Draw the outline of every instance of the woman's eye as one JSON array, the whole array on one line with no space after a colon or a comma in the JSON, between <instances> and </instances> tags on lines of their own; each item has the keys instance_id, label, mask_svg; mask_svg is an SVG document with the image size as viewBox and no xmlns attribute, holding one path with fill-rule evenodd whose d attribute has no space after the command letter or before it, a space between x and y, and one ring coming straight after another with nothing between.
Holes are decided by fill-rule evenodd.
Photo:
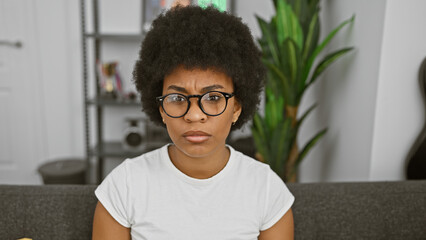
<instances>
[{"instance_id":1,"label":"woman's eye","mask_svg":"<svg viewBox=\"0 0 426 240\"><path fill-rule=\"evenodd\" d=\"M172 102L182 102L187 100L183 97L179 95L173 95L169 97L169 101Z\"/></svg>"},{"instance_id":2,"label":"woman's eye","mask_svg":"<svg viewBox=\"0 0 426 240\"><path fill-rule=\"evenodd\" d=\"M221 96L216 94L212 95L208 95L206 98L207 101L216 102L214 101L219 101L221 98Z\"/></svg>"}]
</instances>

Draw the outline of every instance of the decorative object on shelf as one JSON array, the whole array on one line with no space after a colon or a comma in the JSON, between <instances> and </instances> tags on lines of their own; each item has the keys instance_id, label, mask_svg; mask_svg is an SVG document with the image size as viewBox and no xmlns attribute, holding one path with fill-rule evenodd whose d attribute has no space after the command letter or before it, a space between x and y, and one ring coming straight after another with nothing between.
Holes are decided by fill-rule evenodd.
<instances>
[{"instance_id":1,"label":"decorative object on shelf","mask_svg":"<svg viewBox=\"0 0 426 240\"><path fill-rule=\"evenodd\" d=\"M211 5L220 11L224 12L225 11L227 10L227 1L225 0L198 0L198 5L203 8L207 8L210 4Z\"/></svg>"},{"instance_id":2,"label":"decorative object on shelf","mask_svg":"<svg viewBox=\"0 0 426 240\"><path fill-rule=\"evenodd\" d=\"M174 0L171 6L172 7L174 7L178 5L185 6L187 6L191 4L191 0Z\"/></svg>"},{"instance_id":3,"label":"decorative object on shelf","mask_svg":"<svg viewBox=\"0 0 426 240\"><path fill-rule=\"evenodd\" d=\"M211 1L212 0L198 0L198 5L202 8L206 8L210 5Z\"/></svg>"},{"instance_id":4,"label":"decorative object on shelf","mask_svg":"<svg viewBox=\"0 0 426 240\"><path fill-rule=\"evenodd\" d=\"M137 97L137 93L134 91L129 91L125 96L126 99L130 101L138 101L136 100L140 98Z\"/></svg>"},{"instance_id":5,"label":"decorative object on shelf","mask_svg":"<svg viewBox=\"0 0 426 240\"><path fill-rule=\"evenodd\" d=\"M165 128L154 124L146 118L125 118L125 128L123 133L122 144L124 150L127 151L139 152L140 153L149 151L149 150L158 148L169 142L169 138L167 132Z\"/></svg>"},{"instance_id":6,"label":"decorative object on shelf","mask_svg":"<svg viewBox=\"0 0 426 240\"><path fill-rule=\"evenodd\" d=\"M126 127L124 131L123 138L123 147L125 150L136 151L142 151L144 148L143 142L144 140L143 134L144 135L143 127L144 120L140 118L128 118L124 121L126 121Z\"/></svg>"},{"instance_id":7,"label":"decorative object on shelf","mask_svg":"<svg viewBox=\"0 0 426 240\"><path fill-rule=\"evenodd\" d=\"M304 0L296 1L274 0L276 14L269 23L257 16L257 20L262 32L262 37L258 40L263 52L262 60L267 69L267 82L265 92L266 98L263 118L259 113L255 115L252 127L252 132L258 153L258 159L269 164L274 171L286 182L296 182L296 172L300 163L320 138L327 132L325 128L314 135L299 152L297 137L300 126L309 113L314 109L315 105L311 107L298 119L298 108L301 100L306 90L328 66L340 57L352 50L351 46L341 49L327 55L317 63L317 59L319 55L337 33L345 26L354 21L354 16L343 22L329 34L323 41L319 44L319 0Z\"/></svg>"},{"instance_id":8,"label":"decorative object on shelf","mask_svg":"<svg viewBox=\"0 0 426 240\"><path fill-rule=\"evenodd\" d=\"M103 98L114 98L114 99L123 97L122 82L118 67L118 62L112 62L102 63L99 61L97 61L98 71L99 76L100 80L101 96Z\"/></svg>"},{"instance_id":9,"label":"decorative object on shelf","mask_svg":"<svg viewBox=\"0 0 426 240\"><path fill-rule=\"evenodd\" d=\"M406 177L411 180L416 179L426 179L426 124L418 137L411 150L408 155L408 163L406 169ZM426 110L426 57L422 63L419 72L419 83L423 98Z\"/></svg>"},{"instance_id":10,"label":"decorative object on shelf","mask_svg":"<svg viewBox=\"0 0 426 240\"><path fill-rule=\"evenodd\" d=\"M185 6L189 5L191 1L189 0L145 0L143 8L144 8L144 20L143 31L145 32L149 31L150 28L153 20L160 14L164 11L170 8L178 5Z\"/></svg>"}]
</instances>

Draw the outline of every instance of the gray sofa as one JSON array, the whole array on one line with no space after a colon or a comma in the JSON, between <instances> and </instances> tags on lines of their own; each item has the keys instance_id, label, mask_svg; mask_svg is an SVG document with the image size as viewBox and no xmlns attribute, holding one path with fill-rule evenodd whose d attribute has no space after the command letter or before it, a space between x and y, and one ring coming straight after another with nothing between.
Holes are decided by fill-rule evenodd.
<instances>
[{"instance_id":1,"label":"gray sofa","mask_svg":"<svg viewBox=\"0 0 426 240\"><path fill-rule=\"evenodd\" d=\"M332 183L288 184L296 199L293 209L295 224L295 239L396 239L426 239L426 181L386 182ZM97 201L93 193L96 186L62 185L28 186L22 186L0 185L0 240L11 240L26 237L36 240L61 239L90 239L94 209Z\"/></svg>"}]
</instances>

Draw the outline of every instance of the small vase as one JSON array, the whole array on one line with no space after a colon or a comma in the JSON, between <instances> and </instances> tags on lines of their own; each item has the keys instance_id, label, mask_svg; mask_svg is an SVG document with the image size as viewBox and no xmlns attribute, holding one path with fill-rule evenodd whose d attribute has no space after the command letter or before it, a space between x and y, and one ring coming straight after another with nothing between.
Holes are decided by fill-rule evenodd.
<instances>
[{"instance_id":1,"label":"small vase","mask_svg":"<svg viewBox=\"0 0 426 240\"><path fill-rule=\"evenodd\" d=\"M408 162L406 172L407 179L426 179L426 123L425 126L414 144L412 149L408 155ZM419 82L425 106L426 106L426 57L422 63L419 73Z\"/></svg>"}]
</instances>

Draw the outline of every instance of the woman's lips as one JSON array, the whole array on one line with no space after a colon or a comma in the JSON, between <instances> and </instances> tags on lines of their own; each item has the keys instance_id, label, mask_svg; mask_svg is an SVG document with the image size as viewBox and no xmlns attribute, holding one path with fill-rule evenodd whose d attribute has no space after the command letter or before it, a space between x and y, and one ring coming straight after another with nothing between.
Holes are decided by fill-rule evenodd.
<instances>
[{"instance_id":1,"label":"woman's lips","mask_svg":"<svg viewBox=\"0 0 426 240\"><path fill-rule=\"evenodd\" d=\"M183 134L183 135L186 140L192 143L201 143L207 141L212 136L204 132L200 131L189 131Z\"/></svg>"}]
</instances>

